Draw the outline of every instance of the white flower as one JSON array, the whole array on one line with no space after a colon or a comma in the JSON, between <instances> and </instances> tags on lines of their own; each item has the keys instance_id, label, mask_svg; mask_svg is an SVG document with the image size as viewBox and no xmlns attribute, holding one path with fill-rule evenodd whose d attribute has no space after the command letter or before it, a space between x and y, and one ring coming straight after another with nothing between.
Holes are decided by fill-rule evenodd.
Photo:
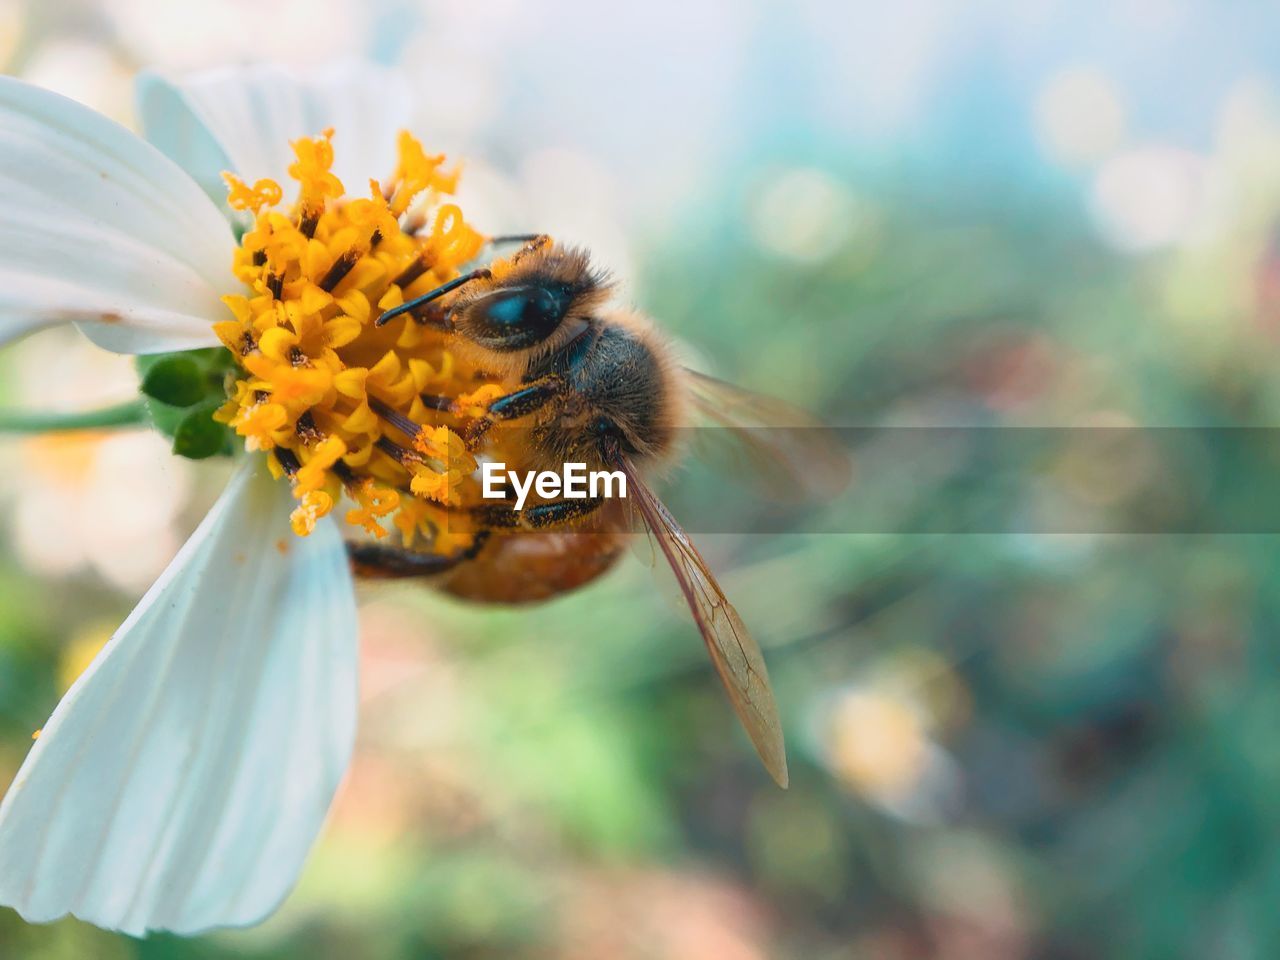
<instances>
[{"instance_id":1,"label":"white flower","mask_svg":"<svg viewBox=\"0 0 1280 960\"><path fill-rule=\"evenodd\" d=\"M337 525L325 516L307 538L290 534L290 488L270 477L264 456L247 457L214 508L53 713L0 805L0 901L37 923L68 915L137 936L156 929L189 934L215 927L255 924L275 909L293 886L350 759L356 722L356 611L351 574ZM0 344L48 325L75 322L95 343L117 352L148 353L218 345L210 325L229 316L221 297L244 289L231 271L236 244L220 171L282 179L291 157L288 141L331 126L342 130L344 170L359 184L392 168L396 133L407 118L408 98L394 75L371 67L348 66L304 78L269 67L214 71L176 82L148 74L139 81L139 112L150 143L73 101L10 78L0 78Z\"/></svg>"}]
</instances>

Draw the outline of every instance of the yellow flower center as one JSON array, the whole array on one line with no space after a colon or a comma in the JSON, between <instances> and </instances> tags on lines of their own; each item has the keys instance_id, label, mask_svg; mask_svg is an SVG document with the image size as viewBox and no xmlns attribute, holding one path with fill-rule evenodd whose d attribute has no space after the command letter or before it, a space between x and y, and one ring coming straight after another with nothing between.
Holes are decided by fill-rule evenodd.
<instances>
[{"instance_id":1,"label":"yellow flower center","mask_svg":"<svg viewBox=\"0 0 1280 960\"><path fill-rule=\"evenodd\" d=\"M227 173L230 206L254 216L235 255L234 271L251 292L223 298L235 317L214 327L243 370L215 418L232 426L251 450L270 451L273 473L290 479L299 504L292 517L294 532L305 536L346 495L354 504L345 519L381 538L393 524L404 542L442 551L467 545L465 525L446 524L446 507L458 504L458 487L476 466L455 428L459 416L476 416L500 388L449 352L443 332L426 317L405 316L379 327L373 322L380 313L458 276L459 266L476 257L486 241L466 223L458 206L441 200L455 190L457 173L443 171L444 156L429 156L409 133L399 135L399 165L390 183L369 182L368 197L349 197L333 172L332 131L293 143L296 161L287 172L300 186L293 207L281 211L282 187L271 179L249 184ZM424 404L423 396L454 398L452 413Z\"/></svg>"}]
</instances>

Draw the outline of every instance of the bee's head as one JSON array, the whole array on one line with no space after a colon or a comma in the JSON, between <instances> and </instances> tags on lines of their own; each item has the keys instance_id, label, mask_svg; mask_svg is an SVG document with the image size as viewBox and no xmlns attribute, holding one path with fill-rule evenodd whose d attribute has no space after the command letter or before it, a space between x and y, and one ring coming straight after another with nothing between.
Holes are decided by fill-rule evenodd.
<instances>
[{"instance_id":1,"label":"bee's head","mask_svg":"<svg viewBox=\"0 0 1280 960\"><path fill-rule=\"evenodd\" d=\"M547 243L494 266L492 278L462 287L447 310L454 332L480 348L502 354L551 352L571 334L574 320L587 320L608 295L609 284L605 277L593 269L585 251Z\"/></svg>"}]
</instances>

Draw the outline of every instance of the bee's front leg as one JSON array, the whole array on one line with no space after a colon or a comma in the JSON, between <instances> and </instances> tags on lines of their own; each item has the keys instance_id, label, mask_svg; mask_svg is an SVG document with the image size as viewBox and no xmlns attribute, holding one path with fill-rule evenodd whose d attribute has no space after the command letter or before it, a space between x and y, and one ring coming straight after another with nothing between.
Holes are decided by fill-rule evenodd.
<instances>
[{"instance_id":1,"label":"bee's front leg","mask_svg":"<svg viewBox=\"0 0 1280 960\"><path fill-rule=\"evenodd\" d=\"M481 505L471 509L472 516L485 527L492 529L548 530L566 526L597 513L604 503L604 497L589 497L551 501L531 506L519 511L515 510L510 501Z\"/></svg>"},{"instance_id":2,"label":"bee's front leg","mask_svg":"<svg viewBox=\"0 0 1280 960\"><path fill-rule=\"evenodd\" d=\"M348 556L356 573L362 577L383 579L421 577L445 572L474 557L479 553L490 535L487 530L480 530L469 547L455 553L445 555L420 552L377 542L347 541L346 545Z\"/></svg>"},{"instance_id":3,"label":"bee's front leg","mask_svg":"<svg viewBox=\"0 0 1280 960\"><path fill-rule=\"evenodd\" d=\"M513 392L496 398L490 402L483 416L473 421L463 432L462 436L469 450L476 450L480 442L495 423L517 419L533 414L564 395L565 383L561 377L553 374L533 381Z\"/></svg>"}]
</instances>

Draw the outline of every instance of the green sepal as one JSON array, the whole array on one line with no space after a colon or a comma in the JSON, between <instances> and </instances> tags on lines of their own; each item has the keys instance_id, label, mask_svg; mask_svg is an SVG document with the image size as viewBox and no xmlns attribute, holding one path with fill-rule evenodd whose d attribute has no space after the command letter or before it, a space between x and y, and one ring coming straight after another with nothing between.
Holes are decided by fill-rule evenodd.
<instances>
[{"instance_id":1,"label":"green sepal","mask_svg":"<svg viewBox=\"0 0 1280 960\"><path fill-rule=\"evenodd\" d=\"M135 360L137 368L144 380L151 370L176 358L181 358L195 364L201 375L201 381L205 386L206 391L214 391L221 392L224 375L235 367L235 362L230 352L222 346L170 353L162 353L136 356Z\"/></svg>"},{"instance_id":2,"label":"green sepal","mask_svg":"<svg viewBox=\"0 0 1280 960\"><path fill-rule=\"evenodd\" d=\"M205 373L195 358L182 354L162 355L148 367L142 376L140 390L146 396L171 406L183 408L194 406L207 397L208 385Z\"/></svg>"},{"instance_id":3,"label":"green sepal","mask_svg":"<svg viewBox=\"0 0 1280 960\"><path fill-rule=\"evenodd\" d=\"M222 405L222 401L217 399L206 401L184 412L173 432L173 453L191 459L203 459L218 455L230 455L233 451L230 430L224 425L213 420L212 415Z\"/></svg>"},{"instance_id":4,"label":"green sepal","mask_svg":"<svg viewBox=\"0 0 1280 960\"><path fill-rule=\"evenodd\" d=\"M172 439L179 425L189 411L183 408L174 407L149 398L146 402L147 410L151 421L156 430L164 436Z\"/></svg>"},{"instance_id":5,"label":"green sepal","mask_svg":"<svg viewBox=\"0 0 1280 960\"><path fill-rule=\"evenodd\" d=\"M173 353L139 356L136 361L150 419L157 430L173 440L173 449L176 454L193 459L201 459L218 455L230 455L234 452L233 435L229 428L212 420L212 414L225 402L228 373L235 368L234 358L226 349L219 347Z\"/></svg>"}]
</instances>

